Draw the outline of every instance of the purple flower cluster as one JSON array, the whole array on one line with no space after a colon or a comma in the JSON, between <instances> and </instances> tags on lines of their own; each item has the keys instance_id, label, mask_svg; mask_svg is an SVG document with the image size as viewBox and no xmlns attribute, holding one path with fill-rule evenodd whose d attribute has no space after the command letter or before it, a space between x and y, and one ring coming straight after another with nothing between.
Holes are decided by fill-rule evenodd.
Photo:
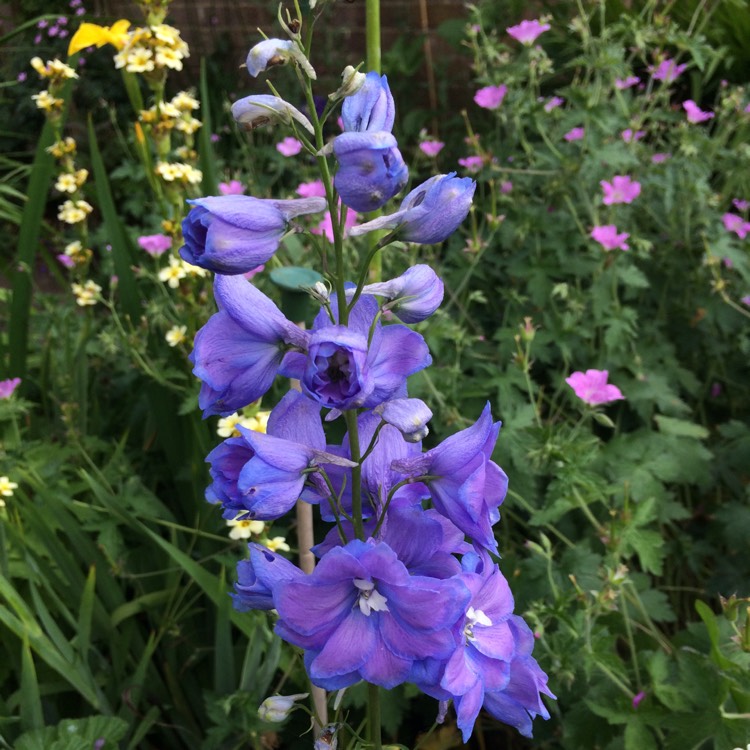
<instances>
[{"instance_id":1,"label":"purple flower cluster","mask_svg":"<svg viewBox=\"0 0 750 750\"><path fill-rule=\"evenodd\" d=\"M407 378L432 364L423 336L408 326L427 320L443 301L444 284L428 265L416 264L396 278L367 285L360 270L358 285L335 279L333 294L320 285L312 294L322 305L310 329L301 329L243 275L272 257L294 217L334 209L339 200L354 212L378 209L404 187L408 172L391 132L396 112L386 78L370 72L342 105L343 132L321 156L334 155L339 163L332 185L295 200L262 200L239 194L197 199L183 225L183 259L216 272L214 291L218 309L196 336L191 361L202 384L198 400L205 416L232 414L264 396L278 375L297 381L270 413L266 434L242 428L209 453L209 501L220 506L226 519L277 520L301 501L317 506L329 529L323 541L313 548L319 563L309 575L277 553L251 543L249 558L240 562L233 600L237 609L277 610L276 634L303 650L311 682L332 691L364 680L387 689L411 681L440 701L453 701L466 740L482 707L529 737L534 716L550 717L539 696L549 695L546 676L531 655L534 636L514 610L510 587L490 555L498 552L494 531L509 479L491 457L502 425L492 418L489 403L475 423L425 451L422 445L432 413L421 400L408 397ZM388 228L397 239L430 244L444 241L467 216L475 187L474 181L451 174L434 176L407 194L398 211L350 228L350 236ZM330 443L323 424L344 416L348 432ZM243 118L256 105L246 102L239 108ZM289 111L274 100L274 112Z\"/></svg>"}]
</instances>

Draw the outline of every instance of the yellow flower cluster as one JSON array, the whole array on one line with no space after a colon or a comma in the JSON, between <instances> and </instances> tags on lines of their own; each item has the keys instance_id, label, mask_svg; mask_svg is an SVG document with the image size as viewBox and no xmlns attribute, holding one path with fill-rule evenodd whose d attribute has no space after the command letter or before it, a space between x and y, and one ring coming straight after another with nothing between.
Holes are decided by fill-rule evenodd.
<instances>
[{"instance_id":1,"label":"yellow flower cluster","mask_svg":"<svg viewBox=\"0 0 750 750\"><path fill-rule=\"evenodd\" d=\"M82 307L95 305L103 288L91 280L87 280L84 284L74 283L70 286L76 298L76 303Z\"/></svg>"},{"instance_id":2,"label":"yellow flower cluster","mask_svg":"<svg viewBox=\"0 0 750 750\"><path fill-rule=\"evenodd\" d=\"M160 281L167 283L170 287L174 289L178 288L181 280L190 277L206 277L210 274L204 269L187 263L180 258L175 256L170 256L168 265L159 271L158 277ZM174 346L177 344L169 344Z\"/></svg>"},{"instance_id":3,"label":"yellow flower cluster","mask_svg":"<svg viewBox=\"0 0 750 750\"><path fill-rule=\"evenodd\" d=\"M84 248L82 242L77 240L67 244L64 249L64 255L70 258L78 265L84 265L92 256L92 250L89 248Z\"/></svg>"},{"instance_id":4,"label":"yellow flower cluster","mask_svg":"<svg viewBox=\"0 0 750 750\"><path fill-rule=\"evenodd\" d=\"M71 67L59 60L55 59L44 64L41 58L36 56L31 59L30 64L42 78L48 78L58 82L68 79L78 78L78 74Z\"/></svg>"},{"instance_id":5,"label":"yellow flower cluster","mask_svg":"<svg viewBox=\"0 0 750 750\"><path fill-rule=\"evenodd\" d=\"M65 137L65 138L57 141L45 150L59 160L75 154L77 146L75 140L71 137Z\"/></svg>"},{"instance_id":6,"label":"yellow flower cluster","mask_svg":"<svg viewBox=\"0 0 750 750\"><path fill-rule=\"evenodd\" d=\"M66 200L59 209L58 216L59 220L69 224L75 224L84 221L94 208L85 200Z\"/></svg>"},{"instance_id":7,"label":"yellow flower cluster","mask_svg":"<svg viewBox=\"0 0 750 750\"><path fill-rule=\"evenodd\" d=\"M63 99L54 96L46 89L37 94L35 94L31 97L36 103L37 108L49 113L56 113L61 111L64 103Z\"/></svg>"},{"instance_id":8,"label":"yellow flower cluster","mask_svg":"<svg viewBox=\"0 0 750 750\"><path fill-rule=\"evenodd\" d=\"M116 68L136 73L149 73L167 68L175 70L182 70L183 65L182 60L189 56L189 50L187 45L181 38L178 30L166 24L159 24L149 27L141 27L131 30L124 45L114 58Z\"/></svg>"},{"instance_id":9,"label":"yellow flower cluster","mask_svg":"<svg viewBox=\"0 0 750 750\"><path fill-rule=\"evenodd\" d=\"M60 192L72 194L84 185L88 177L88 170L84 169L79 169L72 172L67 172L61 173L58 177L54 188Z\"/></svg>"},{"instance_id":10,"label":"yellow flower cluster","mask_svg":"<svg viewBox=\"0 0 750 750\"><path fill-rule=\"evenodd\" d=\"M186 163L176 162L172 163L160 161L155 168L155 172L163 180L169 183L178 182L195 185L201 182L203 176L201 171Z\"/></svg>"},{"instance_id":11,"label":"yellow flower cluster","mask_svg":"<svg viewBox=\"0 0 750 750\"><path fill-rule=\"evenodd\" d=\"M195 133L202 125L201 121L195 118L190 114L191 110L200 106L195 99L184 92L180 92L169 102L161 102L146 110L141 110L139 117L140 121L151 126L157 131L157 136L161 132L175 129L189 135Z\"/></svg>"}]
</instances>

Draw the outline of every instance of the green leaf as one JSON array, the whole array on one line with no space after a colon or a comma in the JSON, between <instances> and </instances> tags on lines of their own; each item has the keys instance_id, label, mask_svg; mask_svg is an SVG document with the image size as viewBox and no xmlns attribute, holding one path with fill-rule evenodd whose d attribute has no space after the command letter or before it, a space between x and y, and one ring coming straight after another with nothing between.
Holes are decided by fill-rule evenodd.
<instances>
[{"instance_id":1,"label":"green leaf","mask_svg":"<svg viewBox=\"0 0 750 750\"><path fill-rule=\"evenodd\" d=\"M703 426L684 420L669 417L662 415L656 415L654 418L660 430L663 434L689 438L706 439L709 435L709 431Z\"/></svg>"},{"instance_id":2,"label":"green leaf","mask_svg":"<svg viewBox=\"0 0 750 750\"><path fill-rule=\"evenodd\" d=\"M202 57L200 65L200 89L202 126L199 132L199 164L203 176L201 186L204 195L218 195L218 176L216 166L216 159L211 141L212 127L206 67L206 59Z\"/></svg>"},{"instance_id":3,"label":"green leaf","mask_svg":"<svg viewBox=\"0 0 750 750\"><path fill-rule=\"evenodd\" d=\"M44 723L40 691L28 638L24 636L21 653L21 661L20 716L22 726L27 729L32 729L42 727Z\"/></svg>"},{"instance_id":4,"label":"green leaf","mask_svg":"<svg viewBox=\"0 0 750 750\"><path fill-rule=\"evenodd\" d=\"M637 717L633 717L626 725L624 736L625 750L657 750L657 745L654 736L641 719Z\"/></svg>"},{"instance_id":5,"label":"green leaf","mask_svg":"<svg viewBox=\"0 0 750 750\"><path fill-rule=\"evenodd\" d=\"M123 309L133 323L140 320L142 309L134 275L131 267L134 260L134 251L114 203L110 186L108 173L101 156L92 119L89 117L88 128L93 176L99 206L109 242L112 248L112 256L118 280L117 293L122 302Z\"/></svg>"},{"instance_id":6,"label":"green leaf","mask_svg":"<svg viewBox=\"0 0 750 750\"><path fill-rule=\"evenodd\" d=\"M117 750L119 741L127 734L128 723L118 717L100 716L93 716L81 719L68 719L61 721L56 727L49 727L25 733L16 740L15 750L90 750L98 740L105 740L104 745L99 746L104 750Z\"/></svg>"}]
</instances>

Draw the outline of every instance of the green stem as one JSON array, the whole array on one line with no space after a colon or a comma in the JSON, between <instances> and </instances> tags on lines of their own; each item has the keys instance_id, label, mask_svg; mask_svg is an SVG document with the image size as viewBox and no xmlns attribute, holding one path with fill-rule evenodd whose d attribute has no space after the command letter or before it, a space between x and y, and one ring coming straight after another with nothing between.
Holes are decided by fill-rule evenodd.
<instances>
[{"instance_id":1,"label":"green stem","mask_svg":"<svg viewBox=\"0 0 750 750\"><path fill-rule=\"evenodd\" d=\"M361 468L361 460L357 418L356 410L350 410L345 412L345 418L348 430L351 459L359 464L352 468L352 520L356 537L362 540L364 539L364 531L362 513Z\"/></svg>"},{"instance_id":2,"label":"green stem","mask_svg":"<svg viewBox=\"0 0 750 750\"><path fill-rule=\"evenodd\" d=\"M370 746L376 750L382 750L381 725L381 716L379 692L378 685L368 684L368 717Z\"/></svg>"},{"instance_id":3,"label":"green stem","mask_svg":"<svg viewBox=\"0 0 750 750\"><path fill-rule=\"evenodd\" d=\"M366 0L366 52L367 70L381 73L381 35L380 12L380 0Z\"/></svg>"}]
</instances>

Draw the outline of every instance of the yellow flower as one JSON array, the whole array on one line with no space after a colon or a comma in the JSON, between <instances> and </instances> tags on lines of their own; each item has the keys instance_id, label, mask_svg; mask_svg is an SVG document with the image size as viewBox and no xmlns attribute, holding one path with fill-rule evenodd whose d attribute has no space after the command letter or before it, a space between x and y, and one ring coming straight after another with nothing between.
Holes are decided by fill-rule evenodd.
<instances>
[{"instance_id":1,"label":"yellow flower","mask_svg":"<svg viewBox=\"0 0 750 750\"><path fill-rule=\"evenodd\" d=\"M153 54L150 49L142 47L136 47L130 51L124 61L126 71L138 73L149 72L153 71L155 67L153 58ZM116 65L116 67L122 67L122 65Z\"/></svg>"},{"instance_id":2,"label":"yellow flower","mask_svg":"<svg viewBox=\"0 0 750 750\"><path fill-rule=\"evenodd\" d=\"M202 125L201 121L192 117L178 120L175 124L176 129L189 135L191 135L197 131Z\"/></svg>"},{"instance_id":3,"label":"yellow flower","mask_svg":"<svg viewBox=\"0 0 750 750\"><path fill-rule=\"evenodd\" d=\"M158 276L160 281L167 283L170 287L175 289L178 288L180 280L186 278L186 273L183 266L183 262L181 259L174 257L169 257L169 265L161 270Z\"/></svg>"},{"instance_id":4,"label":"yellow flower","mask_svg":"<svg viewBox=\"0 0 750 750\"><path fill-rule=\"evenodd\" d=\"M279 536L274 537L274 538L266 540L264 544L267 548L273 552L277 552L281 551L290 552L290 547L286 542L285 537Z\"/></svg>"},{"instance_id":5,"label":"yellow flower","mask_svg":"<svg viewBox=\"0 0 750 750\"><path fill-rule=\"evenodd\" d=\"M74 174L70 173L64 173L59 175L55 184L55 189L61 192L69 193L71 194L76 192L78 185Z\"/></svg>"},{"instance_id":6,"label":"yellow flower","mask_svg":"<svg viewBox=\"0 0 750 750\"><path fill-rule=\"evenodd\" d=\"M41 109L47 112L50 112L61 109L64 103L62 99L52 96L48 90L43 90L38 94L32 95L32 98L36 103L37 108Z\"/></svg>"},{"instance_id":7,"label":"yellow flower","mask_svg":"<svg viewBox=\"0 0 750 750\"><path fill-rule=\"evenodd\" d=\"M45 150L59 160L60 159L69 154L74 154L76 150L76 143L74 139L70 137L67 137L56 142Z\"/></svg>"},{"instance_id":8,"label":"yellow flower","mask_svg":"<svg viewBox=\"0 0 750 750\"><path fill-rule=\"evenodd\" d=\"M238 519L228 519L226 522L231 529L229 533L229 537L236 540L243 539L249 539L253 534L258 535L262 533L265 529L265 523L262 521L246 519Z\"/></svg>"},{"instance_id":9,"label":"yellow flower","mask_svg":"<svg viewBox=\"0 0 750 750\"><path fill-rule=\"evenodd\" d=\"M6 476L0 476L0 497L12 497L14 493L13 491L18 487L17 483L13 482ZM4 501L0 499L0 507L4 507L5 503Z\"/></svg>"},{"instance_id":10,"label":"yellow flower","mask_svg":"<svg viewBox=\"0 0 750 750\"><path fill-rule=\"evenodd\" d=\"M73 241L65 246L64 250L64 254L74 260L78 264L83 264L91 257L92 251L87 248L84 249L80 241Z\"/></svg>"},{"instance_id":11,"label":"yellow flower","mask_svg":"<svg viewBox=\"0 0 750 750\"><path fill-rule=\"evenodd\" d=\"M172 98L170 104L182 112L186 112L198 109L200 105L197 99L187 92L181 91Z\"/></svg>"},{"instance_id":12,"label":"yellow flower","mask_svg":"<svg viewBox=\"0 0 750 750\"><path fill-rule=\"evenodd\" d=\"M167 182L181 181L186 184L197 184L201 182L202 178L202 172L187 164L178 162L173 163L163 162L158 162L155 168L157 175Z\"/></svg>"},{"instance_id":13,"label":"yellow flower","mask_svg":"<svg viewBox=\"0 0 750 750\"><path fill-rule=\"evenodd\" d=\"M66 200L60 208L58 212L58 219L69 224L74 224L85 220L88 214L92 212L93 208L89 203L83 200L74 201L70 200Z\"/></svg>"},{"instance_id":14,"label":"yellow flower","mask_svg":"<svg viewBox=\"0 0 750 750\"><path fill-rule=\"evenodd\" d=\"M69 56L93 44L100 48L106 44L111 44L119 50L123 48L127 41L130 22L122 18L110 27L89 23L82 23L71 39L69 45L68 52Z\"/></svg>"},{"instance_id":15,"label":"yellow flower","mask_svg":"<svg viewBox=\"0 0 750 750\"><path fill-rule=\"evenodd\" d=\"M179 71L183 68L182 58L183 56L176 50L163 46L157 46L155 50L154 60L157 67L164 68L168 68Z\"/></svg>"},{"instance_id":16,"label":"yellow flower","mask_svg":"<svg viewBox=\"0 0 750 750\"><path fill-rule=\"evenodd\" d=\"M237 413L234 413L224 418L220 418L217 424L217 434L221 437L239 437L240 433L236 426L239 425L247 429L265 434L270 411L262 411L251 417L245 417Z\"/></svg>"},{"instance_id":17,"label":"yellow flower","mask_svg":"<svg viewBox=\"0 0 750 750\"><path fill-rule=\"evenodd\" d=\"M42 78L53 78L58 80L78 78L78 74L68 65L57 59L49 61L45 65L40 57L36 56L29 61L31 65Z\"/></svg>"},{"instance_id":18,"label":"yellow flower","mask_svg":"<svg viewBox=\"0 0 750 750\"><path fill-rule=\"evenodd\" d=\"M76 298L76 303L80 306L92 306L97 303L97 299L102 289L100 286L93 281L89 280L82 285L77 283L72 283L71 288Z\"/></svg>"},{"instance_id":19,"label":"yellow flower","mask_svg":"<svg viewBox=\"0 0 750 750\"><path fill-rule=\"evenodd\" d=\"M174 326L166 333L165 338L170 347L175 347L182 343L186 338L187 328L186 324L181 326Z\"/></svg>"}]
</instances>

